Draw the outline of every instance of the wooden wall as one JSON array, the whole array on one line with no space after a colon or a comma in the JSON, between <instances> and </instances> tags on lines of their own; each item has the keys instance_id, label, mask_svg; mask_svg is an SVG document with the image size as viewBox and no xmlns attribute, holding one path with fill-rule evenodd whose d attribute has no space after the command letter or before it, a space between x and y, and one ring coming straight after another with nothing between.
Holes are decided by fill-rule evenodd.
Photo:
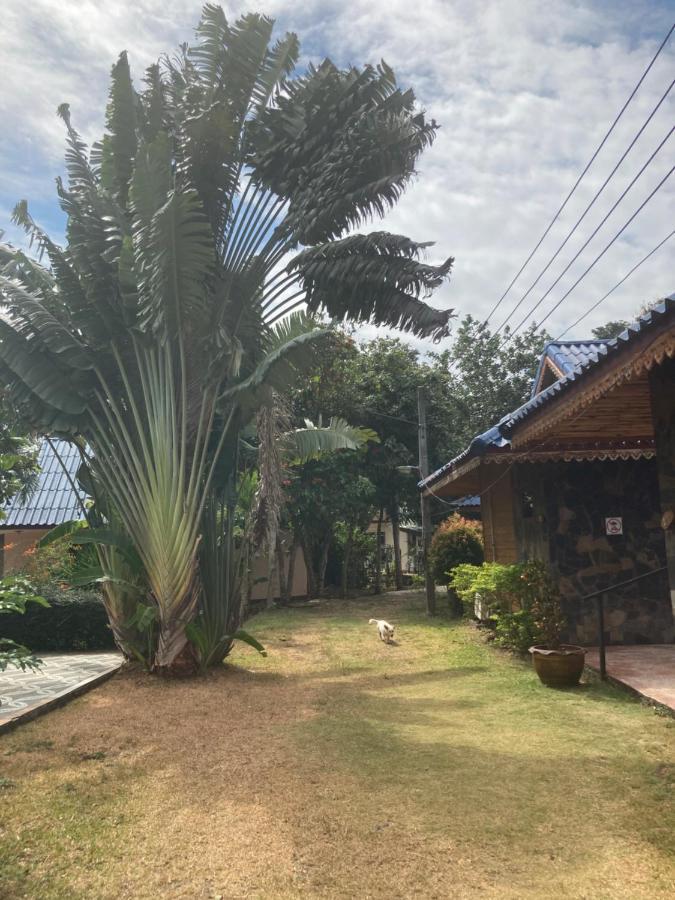
<instances>
[{"instance_id":1,"label":"wooden wall","mask_svg":"<svg viewBox=\"0 0 675 900\"><path fill-rule=\"evenodd\" d=\"M518 561L519 556L514 517L512 470L504 466L492 465L483 465L481 469L481 505L486 561L494 561L502 563L513 563Z\"/></svg>"}]
</instances>

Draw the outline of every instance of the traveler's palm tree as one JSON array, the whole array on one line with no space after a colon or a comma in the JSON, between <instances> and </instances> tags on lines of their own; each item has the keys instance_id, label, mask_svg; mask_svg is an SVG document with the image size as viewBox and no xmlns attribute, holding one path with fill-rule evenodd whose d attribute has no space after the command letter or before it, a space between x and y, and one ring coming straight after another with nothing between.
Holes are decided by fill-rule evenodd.
<instances>
[{"instance_id":1,"label":"traveler's palm tree","mask_svg":"<svg viewBox=\"0 0 675 900\"><path fill-rule=\"evenodd\" d=\"M195 618L201 589L199 548L205 512L217 487L225 492L236 474L240 430L276 392L283 392L309 362L324 333L308 316L322 311L332 318L381 324L436 338L447 333L450 312L431 309L422 299L449 275L451 259L436 267L420 261L423 245L390 233L350 233L374 214L381 215L397 201L437 128L415 109L413 92L399 90L387 65L341 71L328 61L291 80L299 45L291 33L271 45L272 20L251 14L230 25L219 6L205 6L195 45L149 69L141 92L133 88L126 53L114 64L104 139L88 151L71 122L69 106L58 109L67 131L67 184L56 182L60 203L67 216L66 245L59 248L32 219L24 201L13 214L49 262L47 267L16 251L6 256L1 288L6 313L0 320L0 374L32 425L52 434L70 435L89 447L91 472L142 561L160 627L155 666L175 666L186 648L185 626ZM124 644L129 597L109 584L107 605L116 638Z\"/></svg>"}]
</instances>

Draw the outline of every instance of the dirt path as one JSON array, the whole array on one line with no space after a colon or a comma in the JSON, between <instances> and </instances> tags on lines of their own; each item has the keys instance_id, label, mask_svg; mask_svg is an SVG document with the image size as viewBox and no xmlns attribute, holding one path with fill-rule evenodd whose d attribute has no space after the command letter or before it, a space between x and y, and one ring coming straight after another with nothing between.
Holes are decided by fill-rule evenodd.
<instances>
[{"instance_id":1,"label":"dirt path","mask_svg":"<svg viewBox=\"0 0 675 900\"><path fill-rule=\"evenodd\" d=\"M270 651L264 660L248 648L237 650L230 665L200 680L171 684L128 671L87 696L0 740L1 776L9 781L1 792L0 897L9 898L328 898L619 897L669 897L675 890L674 845L675 725L603 686L563 695L541 689L527 668L481 645L470 627L425 620L418 595L400 596L267 614L249 624ZM397 622L397 647L382 646L366 619L381 612Z\"/></svg>"}]
</instances>

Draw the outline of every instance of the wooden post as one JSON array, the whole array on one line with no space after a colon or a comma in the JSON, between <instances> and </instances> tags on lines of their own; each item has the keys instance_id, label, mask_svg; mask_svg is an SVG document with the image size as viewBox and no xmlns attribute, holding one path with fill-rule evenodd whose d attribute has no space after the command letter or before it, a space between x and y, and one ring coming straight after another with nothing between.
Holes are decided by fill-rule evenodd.
<instances>
[{"instance_id":1,"label":"wooden post","mask_svg":"<svg viewBox=\"0 0 675 900\"><path fill-rule=\"evenodd\" d=\"M431 523L430 498L422 492L421 497L421 512L423 536L423 551L425 574L426 602L428 615L433 616L436 612L435 584L431 571L429 556L431 537ZM418 387L417 393L418 401L419 466L419 470L422 479L426 478L429 474L426 415L426 390L422 387Z\"/></svg>"}]
</instances>

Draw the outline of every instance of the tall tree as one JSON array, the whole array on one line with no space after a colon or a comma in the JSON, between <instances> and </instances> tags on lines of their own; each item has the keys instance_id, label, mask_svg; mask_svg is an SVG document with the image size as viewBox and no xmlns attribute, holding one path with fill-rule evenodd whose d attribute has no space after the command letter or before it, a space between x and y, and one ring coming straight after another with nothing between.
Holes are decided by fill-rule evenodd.
<instances>
[{"instance_id":1,"label":"tall tree","mask_svg":"<svg viewBox=\"0 0 675 900\"><path fill-rule=\"evenodd\" d=\"M38 443L33 436L22 428L17 419L16 413L5 397L0 396L0 523L5 517L4 507L14 497L18 495L21 499L27 499L36 487L39 470L37 461L38 455Z\"/></svg>"},{"instance_id":2,"label":"tall tree","mask_svg":"<svg viewBox=\"0 0 675 900\"><path fill-rule=\"evenodd\" d=\"M594 339L599 340L610 340L616 337L627 328L629 324L628 321L622 320L611 320L604 324L593 329L591 333Z\"/></svg>"},{"instance_id":3,"label":"tall tree","mask_svg":"<svg viewBox=\"0 0 675 900\"><path fill-rule=\"evenodd\" d=\"M449 356L454 371L452 393L462 410L462 415L457 418L457 436L460 440L460 449L467 445L473 437L495 424L507 413L517 408L528 399L541 353L550 336L533 322L526 330L512 337L507 327L502 334L492 333L488 327L468 314L462 320L456 331Z\"/></svg>"},{"instance_id":4,"label":"tall tree","mask_svg":"<svg viewBox=\"0 0 675 900\"><path fill-rule=\"evenodd\" d=\"M339 69L328 60L292 79L299 48L293 33L271 43L273 20L251 13L230 24L220 7L205 5L195 44L149 68L142 91L133 86L126 52L114 64L104 139L88 152L65 104L58 111L66 127L68 184L58 182L58 198L67 216L66 247L57 246L33 220L24 201L13 214L48 261L47 267L15 253L0 284L6 316L0 319L0 375L26 418L36 428L69 436L87 448L88 485L97 495L105 526L90 536L99 546L107 608L116 640L127 653L134 652L135 631L128 625L141 597L147 613L133 619L135 629L154 620L158 639L151 664L162 671L193 667L193 643L206 652L192 624L202 609L200 627L207 628L212 608L227 606L227 634L207 652L214 658L227 652L238 617L242 547L234 526L241 428L306 368L324 335L303 315L287 316L301 304L335 318L377 323L436 338L446 335L451 312L434 310L420 299L449 277L451 258L437 266L420 261L423 245L388 232L351 233L360 223L393 207L410 180L421 152L433 141L437 127L416 108L413 91L399 89L389 66ZM128 570L143 570L142 589Z\"/></svg>"}]
</instances>

